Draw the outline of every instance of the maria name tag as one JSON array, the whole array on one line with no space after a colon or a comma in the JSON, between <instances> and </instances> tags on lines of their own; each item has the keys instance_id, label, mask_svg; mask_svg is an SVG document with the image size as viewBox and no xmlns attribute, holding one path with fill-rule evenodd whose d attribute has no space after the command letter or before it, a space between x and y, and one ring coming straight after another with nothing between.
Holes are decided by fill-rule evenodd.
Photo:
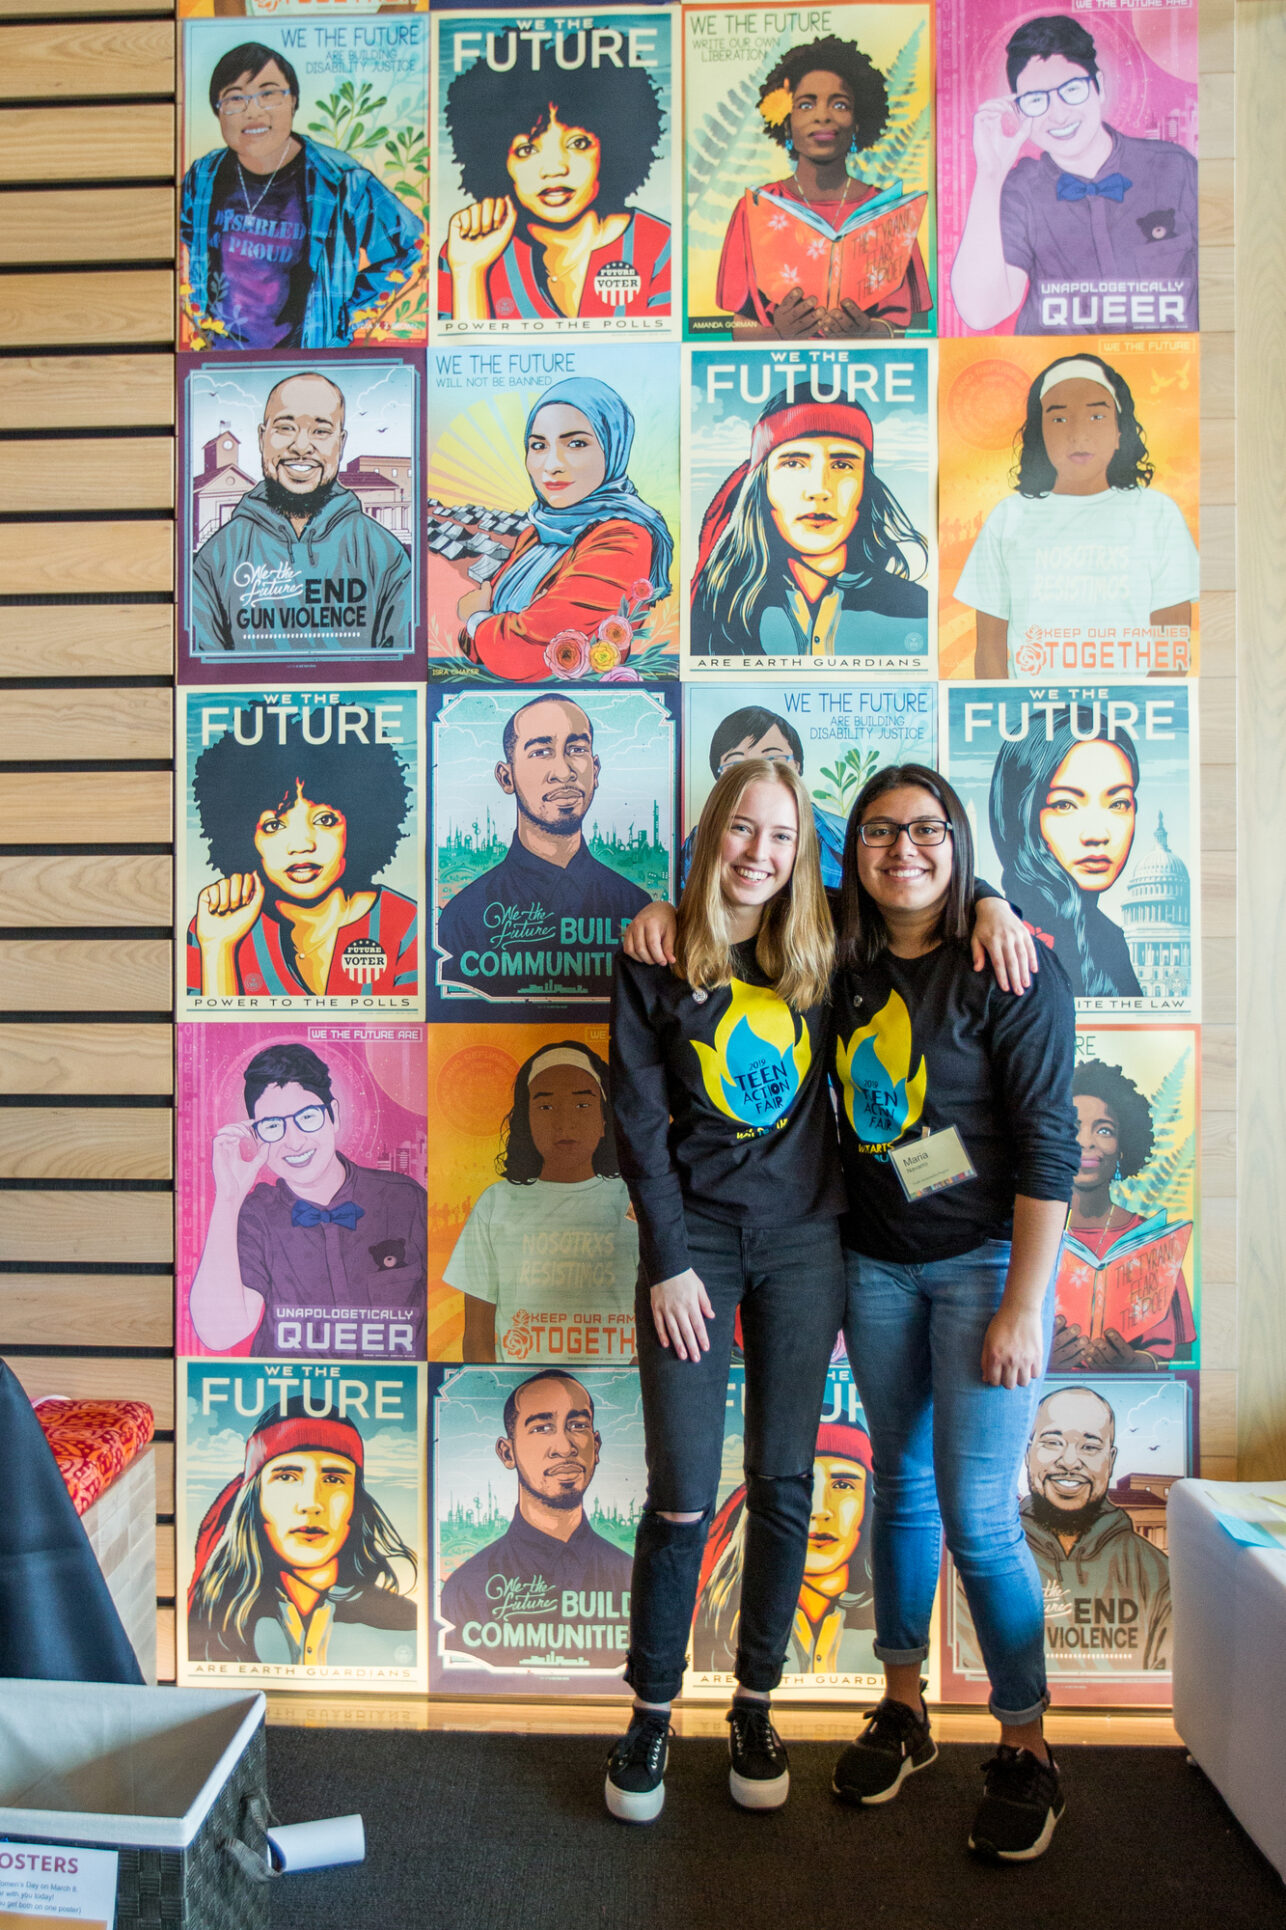
<instances>
[{"instance_id":1,"label":"maria name tag","mask_svg":"<svg viewBox=\"0 0 1286 1930\"><path fill-rule=\"evenodd\" d=\"M951 1126L889 1150L890 1157L908 1201L914 1201L976 1177L976 1172L956 1128Z\"/></svg>"}]
</instances>

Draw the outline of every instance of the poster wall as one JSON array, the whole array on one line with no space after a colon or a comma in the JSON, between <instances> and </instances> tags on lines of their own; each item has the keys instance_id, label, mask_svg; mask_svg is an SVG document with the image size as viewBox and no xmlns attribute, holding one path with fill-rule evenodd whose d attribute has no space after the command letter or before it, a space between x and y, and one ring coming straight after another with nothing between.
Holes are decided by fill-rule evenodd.
<instances>
[{"instance_id":1,"label":"poster wall","mask_svg":"<svg viewBox=\"0 0 1286 1930\"><path fill-rule=\"evenodd\" d=\"M1172 1609L1166 1541L1166 1498L1172 1482L1196 1470L1197 1376L1178 1372L1161 1380L1155 1374L1047 1379L1031 1432L1019 1484L1021 1524L1040 1576L1045 1606L1046 1666L1053 1702L1063 1706L1165 1706L1170 1700ZM947 1701L986 1702L989 1690L965 1590L948 1555L943 1565L941 1695Z\"/></svg>"},{"instance_id":2,"label":"poster wall","mask_svg":"<svg viewBox=\"0 0 1286 1930\"><path fill-rule=\"evenodd\" d=\"M180 1354L411 1360L424 1358L427 1287L425 1031L422 1026L278 1023L227 1027L190 1023L177 1036L178 1165L183 1177L178 1228L176 1338Z\"/></svg>"},{"instance_id":3,"label":"poster wall","mask_svg":"<svg viewBox=\"0 0 1286 1930\"><path fill-rule=\"evenodd\" d=\"M1198 6L1195 0L1171 0L1164 6L1085 0L1057 15L1010 0L942 0L938 10L938 181L942 335L995 334L1195 333L1199 327L1197 163Z\"/></svg>"},{"instance_id":4,"label":"poster wall","mask_svg":"<svg viewBox=\"0 0 1286 1930\"><path fill-rule=\"evenodd\" d=\"M932 42L929 7L916 0L835 6L795 13L770 6L684 8L687 333L691 339L881 335L894 328L934 333Z\"/></svg>"},{"instance_id":5,"label":"poster wall","mask_svg":"<svg viewBox=\"0 0 1286 1930\"><path fill-rule=\"evenodd\" d=\"M569 344L532 350L497 342L431 351L434 401L428 491L429 660L433 677L538 684L557 676L613 683L678 675L679 349L657 343Z\"/></svg>"},{"instance_id":6,"label":"poster wall","mask_svg":"<svg viewBox=\"0 0 1286 1930\"><path fill-rule=\"evenodd\" d=\"M430 1687L446 1693L618 1696L627 1642L633 1539L645 1492L642 1421L637 1372L596 1366L575 1374L560 1369L430 1367L432 1435L432 1573Z\"/></svg>"},{"instance_id":7,"label":"poster wall","mask_svg":"<svg viewBox=\"0 0 1286 1930\"><path fill-rule=\"evenodd\" d=\"M944 769L966 805L974 835L978 871L997 883L1067 970L1081 1014L1185 1018L1199 1014L1198 757L1195 686L1157 680L1141 685L1015 687L1011 685L942 685L940 743Z\"/></svg>"},{"instance_id":8,"label":"poster wall","mask_svg":"<svg viewBox=\"0 0 1286 1930\"><path fill-rule=\"evenodd\" d=\"M364 1688L386 1693L413 1692L426 1687L426 1567L423 1368L391 1363L189 1361L180 1364L177 1447L178 1681L188 1687L240 1681L278 1688Z\"/></svg>"},{"instance_id":9,"label":"poster wall","mask_svg":"<svg viewBox=\"0 0 1286 1930\"><path fill-rule=\"evenodd\" d=\"M428 319L428 19L412 14L405 18L263 19L251 34L239 19L186 20L181 29L179 347L193 349L248 350L343 347L355 343L424 343Z\"/></svg>"},{"instance_id":10,"label":"poster wall","mask_svg":"<svg viewBox=\"0 0 1286 1930\"><path fill-rule=\"evenodd\" d=\"M905 342L893 347L692 350L689 366L683 550L690 584L684 678L752 671L821 675L863 672L927 677L933 675L935 599L934 426L929 348Z\"/></svg>"},{"instance_id":11,"label":"poster wall","mask_svg":"<svg viewBox=\"0 0 1286 1930\"><path fill-rule=\"evenodd\" d=\"M550 1009L602 1018L610 995L612 962L625 926L650 900L672 897L677 755L677 704L673 689L567 686L530 692L502 688L430 693L432 808L430 887L433 957L430 1002L435 1017L537 1019Z\"/></svg>"},{"instance_id":12,"label":"poster wall","mask_svg":"<svg viewBox=\"0 0 1286 1930\"><path fill-rule=\"evenodd\" d=\"M939 349L940 673L945 677L1124 680L1187 675L1198 667L1200 430L1199 357L1194 337L1139 335L1055 345L1022 337L999 341L944 342Z\"/></svg>"},{"instance_id":13,"label":"poster wall","mask_svg":"<svg viewBox=\"0 0 1286 1930\"><path fill-rule=\"evenodd\" d=\"M423 671L423 357L416 353L318 352L303 361L291 356L230 364L223 356L183 357L179 364L179 464L184 483L179 524L180 663L185 682L243 679L250 663L267 675L342 674L406 679Z\"/></svg>"},{"instance_id":14,"label":"poster wall","mask_svg":"<svg viewBox=\"0 0 1286 1930\"><path fill-rule=\"evenodd\" d=\"M567 1366L629 1364L635 1357L634 1310L639 1234L618 1162L611 1113L607 1026L563 1022L547 1025L436 1025L429 1030L428 1081L431 1209L429 1239L429 1355L433 1359Z\"/></svg>"},{"instance_id":15,"label":"poster wall","mask_svg":"<svg viewBox=\"0 0 1286 1930\"><path fill-rule=\"evenodd\" d=\"M422 767L423 689L388 685L375 688L184 690L180 697L179 746L184 805L177 866L178 931L176 972L185 986L183 1015L224 1020L263 1017L270 1013L423 1017L423 996L418 937L423 890Z\"/></svg>"},{"instance_id":16,"label":"poster wall","mask_svg":"<svg viewBox=\"0 0 1286 1930\"><path fill-rule=\"evenodd\" d=\"M526 337L591 333L674 335L676 314L679 140L677 14L669 10L601 10L574 21L558 14L451 13L434 20L435 123L433 229L438 256L435 340L464 335Z\"/></svg>"}]
</instances>

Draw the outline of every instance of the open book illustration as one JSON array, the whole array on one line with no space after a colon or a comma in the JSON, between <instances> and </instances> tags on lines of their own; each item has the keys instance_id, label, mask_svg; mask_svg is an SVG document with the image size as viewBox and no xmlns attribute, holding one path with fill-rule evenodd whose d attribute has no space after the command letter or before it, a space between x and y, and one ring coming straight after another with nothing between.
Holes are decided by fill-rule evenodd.
<instances>
[{"instance_id":1,"label":"open book illustration","mask_svg":"<svg viewBox=\"0 0 1286 1930\"><path fill-rule=\"evenodd\" d=\"M1192 1222L1170 1223L1162 1210L1121 1234L1100 1260L1071 1230L1066 1234L1057 1283L1057 1309L1089 1339L1098 1339L1106 1330L1115 1330L1127 1342L1150 1330L1164 1317L1174 1295L1193 1229Z\"/></svg>"},{"instance_id":2,"label":"open book illustration","mask_svg":"<svg viewBox=\"0 0 1286 1930\"><path fill-rule=\"evenodd\" d=\"M771 189L748 190L744 198L754 280L770 301L775 301L795 286L827 307L836 308L846 298L867 310L891 294L905 277L927 200L926 193L907 194L896 183L849 212L836 227L814 207Z\"/></svg>"}]
</instances>

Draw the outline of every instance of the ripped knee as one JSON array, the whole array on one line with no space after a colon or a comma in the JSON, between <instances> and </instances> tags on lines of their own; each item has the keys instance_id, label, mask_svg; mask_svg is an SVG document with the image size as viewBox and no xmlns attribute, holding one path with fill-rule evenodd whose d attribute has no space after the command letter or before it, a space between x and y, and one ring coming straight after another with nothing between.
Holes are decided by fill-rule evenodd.
<instances>
[{"instance_id":1,"label":"ripped knee","mask_svg":"<svg viewBox=\"0 0 1286 1930\"><path fill-rule=\"evenodd\" d=\"M656 1512L659 1518L672 1523L684 1525L696 1523L703 1519L702 1511L688 1512L676 1512L657 1510Z\"/></svg>"}]
</instances>

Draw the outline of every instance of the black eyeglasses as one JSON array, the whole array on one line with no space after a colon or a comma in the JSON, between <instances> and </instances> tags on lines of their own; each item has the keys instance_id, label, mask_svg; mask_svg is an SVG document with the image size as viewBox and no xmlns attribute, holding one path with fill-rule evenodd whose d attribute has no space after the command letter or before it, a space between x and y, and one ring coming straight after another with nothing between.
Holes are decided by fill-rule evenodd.
<instances>
[{"instance_id":1,"label":"black eyeglasses","mask_svg":"<svg viewBox=\"0 0 1286 1930\"><path fill-rule=\"evenodd\" d=\"M1090 77L1074 77L1056 88L1048 90L1032 90L1010 97L1020 114L1029 119L1038 118L1046 112L1055 97L1065 105L1074 106L1082 104L1088 99L1093 83Z\"/></svg>"},{"instance_id":2,"label":"black eyeglasses","mask_svg":"<svg viewBox=\"0 0 1286 1930\"><path fill-rule=\"evenodd\" d=\"M859 826L858 835L862 843L869 848L890 848L896 844L902 831L906 830L912 844L919 847L941 846L952 827L943 819L926 817L903 823L880 819L869 820Z\"/></svg>"},{"instance_id":3,"label":"black eyeglasses","mask_svg":"<svg viewBox=\"0 0 1286 1930\"><path fill-rule=\"evenodd\" d=\"M276 1143L283 1138L288 1124L294 1123L305 1133L314 1134L321 1130L325 1120L331 1116L329 1107L319 1104L305 1107L292 1115L263 1117L252 1122L253 1130L257 1138L264 1143Z\"/></svg>"}]
</instances>

